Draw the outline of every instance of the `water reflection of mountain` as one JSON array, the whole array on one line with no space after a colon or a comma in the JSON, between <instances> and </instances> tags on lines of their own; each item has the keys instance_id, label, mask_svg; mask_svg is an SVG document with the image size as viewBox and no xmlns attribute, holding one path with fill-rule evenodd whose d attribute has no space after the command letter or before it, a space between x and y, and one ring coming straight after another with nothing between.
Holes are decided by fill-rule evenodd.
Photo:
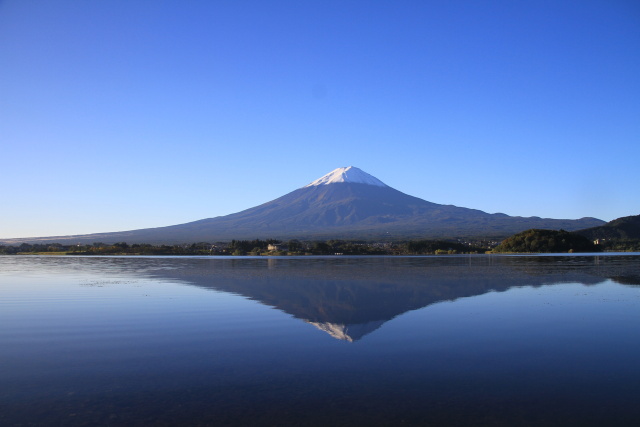
<instances>
[{"instance_id":1,"label":"water reflection of mountain","mask_svg":"<svg viewBox=\"0 0 640 427\"><path fill-rule=\"evenodd\" d=\"M477 257L407 258L343 258L183 259L175 260L175 267L156 272L158 276L216 290L238 294L276 308L307 322L339 339L353 341L373 331L389 320L403 313L439 302L480 295L491 291L502 292L514 287L534 287L564 283L580 283L586 285L594 285L610 278L622 284L640 285L640 257L583 256L575 257L508 257L481 256Z\"/></svg>"}]
</instances>

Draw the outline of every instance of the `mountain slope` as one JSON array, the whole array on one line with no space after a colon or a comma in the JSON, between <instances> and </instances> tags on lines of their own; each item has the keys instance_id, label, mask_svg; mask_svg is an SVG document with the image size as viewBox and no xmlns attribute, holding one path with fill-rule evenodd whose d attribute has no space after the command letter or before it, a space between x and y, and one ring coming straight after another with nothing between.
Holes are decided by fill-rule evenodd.
<instances>
[{"instance_id":1,"label":"mountain slope","mask_svg":"<svg viewBox=\"0 0 640 427\"><path fill-rule=\"evenodd\" d=\"M504 214L490 214L478 210L433 203L405 194L386 185L376 178L355 167L337 169L304 187L300 188L267 203L233 214L172 226L112 233L25 239L14 239L9 243L43 241L71 241L81 243L101 242L109 243L121 241L155 243L172 243L206 241L214 242L235 239L274 238L284 239L293 238L307 239L316 238L390 239L411 238L449 238L479 236L500 238L531 228L545 228L573 230L602 225L603 221L593 218L583 218L579 220L561 220L532 217L511 217Z\"/></svg>"}]
</instances>

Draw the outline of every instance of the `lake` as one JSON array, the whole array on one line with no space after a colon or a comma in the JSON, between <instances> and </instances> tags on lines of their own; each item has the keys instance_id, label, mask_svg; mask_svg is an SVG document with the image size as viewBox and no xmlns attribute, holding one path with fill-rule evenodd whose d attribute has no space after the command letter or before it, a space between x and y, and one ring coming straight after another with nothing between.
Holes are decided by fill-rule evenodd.
<instances>
[{"instance_id":1,"label":"lake","mask_svg":"<svg viewBox=\"0 0 640 427\"><path fill-rule=\"evenodd\" d=\"M87 425L130 426L219 425L455 425L463 426L640 425L640 254L509 256L490 255L411 257L111 257L0 256L0 426Z\"/></svg>"}]
</instances>

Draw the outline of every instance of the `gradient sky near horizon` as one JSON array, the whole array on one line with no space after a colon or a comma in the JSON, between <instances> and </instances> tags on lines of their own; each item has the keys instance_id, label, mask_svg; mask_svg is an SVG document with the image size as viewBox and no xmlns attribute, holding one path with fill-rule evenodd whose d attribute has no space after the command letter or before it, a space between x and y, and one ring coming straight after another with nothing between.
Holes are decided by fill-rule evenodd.
<instances>
[{"instance_id":1,"label":"gradient sky near horizon","mask_svg":"<svg viewBox=\"0 0 640 427\"><path fill-rule=\"evenodd\" d=\"M634 0L580 1L171 1L70 1L0 0L0 122L2 210L0 217L0 238L63 235L125 230L170 225L233 213L268 201L303 186L338 167L355 165L400 191L431 201L514 215L565 218L593 216L607 221L640 212L640 2Z\"/></svg>"}]
</instances>

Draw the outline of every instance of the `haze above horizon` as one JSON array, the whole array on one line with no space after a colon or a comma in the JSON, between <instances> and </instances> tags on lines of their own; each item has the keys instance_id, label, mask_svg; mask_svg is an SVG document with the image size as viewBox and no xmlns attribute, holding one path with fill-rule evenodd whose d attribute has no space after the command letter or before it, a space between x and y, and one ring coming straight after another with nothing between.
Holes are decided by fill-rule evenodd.
<instances>
[{"instance_id":1,"label":"haze above horizon","mask_svg":"<svg viewBox=\"0 0 640 427\"><path fill-rule=\"evenodd\" d=\"M479 2L255 2L100 2L8 0L0 3L0 132L3 180L0 238L84 234L164 226L234 213L263 203L308 184L340 166L354 165L395 189L428 201L514 215L559 218L597 217L606 221L640 213L640 181L636 167L640 146L640 3L629 1Z\"/></svg>"}]
</instances>

